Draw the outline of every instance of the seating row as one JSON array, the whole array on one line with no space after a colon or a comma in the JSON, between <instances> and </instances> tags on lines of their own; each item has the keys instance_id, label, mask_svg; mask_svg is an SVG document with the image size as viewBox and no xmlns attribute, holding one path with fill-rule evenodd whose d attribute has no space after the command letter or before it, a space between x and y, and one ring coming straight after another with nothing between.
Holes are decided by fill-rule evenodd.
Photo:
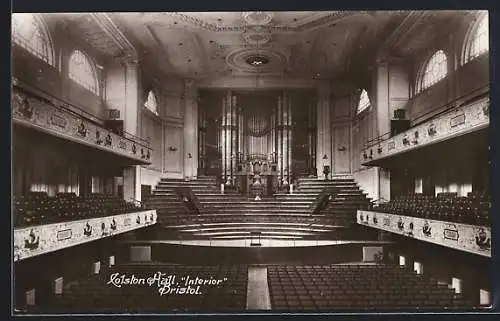
<instances>
[{"instance_id":1,"label":"seating row","mask_svg":"<svg viewBox=\"0 0 500 321\"><path fill-rule=\"evenodd\" d=\"M65 287L62 295L55 306L58 310L67 308L69 311L119 309L123 311L139 311L147 309L158 311L181 310L219 310L234 309L243 310L246 305L246 298L248 278L248 271L246 265L220 266L196 266L154 263L150 264L124 264L115 267L105 274L84 279ZM207 280L224 280L216 284L200 286L200 292L195 294L184 294L168 293L160 294L158 285L139 284L132 286L123 285L119 287L107 284L113 274L118 273L129 276L134 275L137 279L150 277L161 271L165 276L176 275L175 287L183 288L186 277Z\"/></svg>"},{"instance_id":2,"label":"seating row","mask_svg":"<svg viewBox=\"0 0 500 321\"><path fill-rule=\"evenodd\" d=\"M455 298L454 291L445 285L438 285L435 281L427 279L409 270L395 266L381 265L354 265L296 266L268 266L268 281L272 307L276 309L325 309L348 308L361 308L428 307L455 307L459 304L468 304Z\"/></svg>"},{"instance_id":3,"label":"seating row","mask_svg":"<svg viewBox=\"0 0 500 321\"><path fill-rule=\"evenodd\" d=\"M139 211L141 209L133 203L131 203L112 195L94 194L84 197L77 196L73 193L64 193L51 197L45 193L37 192L22 196L14 199L14 226L21 227L54 223L74 220L115 215Z\"/></svg>"},{"instance_id":4,"label":"seating row","mask_svg":"<svg viewBox=\"0 0 500 321\"><path fill-rule=\"evenodd\" d=\"M491 225L491 218L490 214L491 202L488 195L481 193L471 193L466 197L459 197L452 193L442 193L435 197L420 194L416 194L396 197L395 199L372 208L374 211L393 214L446 221L453 222L487 226Z\"/></svg>"}]
</instances>

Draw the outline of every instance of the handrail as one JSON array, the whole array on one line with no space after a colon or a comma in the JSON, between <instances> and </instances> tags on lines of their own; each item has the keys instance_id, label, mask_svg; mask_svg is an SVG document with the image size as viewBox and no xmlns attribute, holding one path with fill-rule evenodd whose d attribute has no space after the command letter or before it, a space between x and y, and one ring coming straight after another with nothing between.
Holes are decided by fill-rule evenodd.
<instances>
[{"instance_id":1,"label":"handrail","mask_svg":"<svg viewBox=\"0 0 500 321\"><path fill-rule=\"evenodd\" d=\"M390 201L391 200L386 199L382 197L381 198L373 200L368 201L370 202L370 207L373 208L376 204L377 206L381 204L381 202L384 203L386 203Z\"/></svg>"},{"instance_id":2,"label":"handrail","mask_svg":"<svg viewBox=\"0 0 500 321\"><path fill-rule=\"evenodd\" d=\"M201 204L196 196L189 187L174 187L173 189L174 191L181 201L186 210L191 214L198 215L200 215L202 207Z\"/></svg>"},{"instance_id":3,"label":"handrail","mask_svg":"<svg viewBox=\"0 0 500 321\"><path fill-rule=\"evenodd\" d=\"M16 87L23 91L28 91L29 93L37 96L37 98L44 100L50 104L57 109L62 110L71 114L78 117L82 117L86 120L98 126L103 127L102 123L95 120L103 121L102 120L81 108L63 99L56 97L52 94L40 89L36 88L36 89L14 77L13 78L13 87ZM143 147L149 148L150 144L149 140L132 134L125 131L123 131L123 137L127 139L131 140L137 143ZM80 112L75 112L72 108L77 110ZM86 115L78 113L81 112ZM71 108L65 107L70 106Z\"/></svg>"},{"instance_id":4,"label":"handrail","mask_svg":"<svg viewBox=\"0 0 500 321\"><path fill-rule=\"evenodd\" d=\"M146 206L145 202L138 200L133 197L131 197L130 199L129 197L129 202L133 202L134 204L134 205L138 206L143 209L146 209Z\"/></svg>"},{"instance_id":5,"label":"handrail","mask_svg":"<svg viewBox=\"0 0 500 321\"><path fill-rule=\"evenodd\" d=\"M471 96L475 93L479 93L485 89L485 88L489 88L489 85L485 85L466 94L456 98L449 102L448 102L440 107L444 109L442 109L433 116L436 116L448 113L453 110L460 108L463 104L459 105L455 105L456 102L465 99L464 104L468 102L467 98ZM382 141L390 138L390 132L385 133L371 139L367 140L362 150L365 150L376 145ZM419 122L415 122L415 121L423 118L434 112L434 110L431 110L417 117L414 121L413 127L420 125L423 121ZM416 96L407 102L407 105L414 101Z\"/></svg>"},{"instance_id":6,"label":"handrail","mask_svg":"<svg viewBox=\"0 0 500 321\"><path fill-rule=\"evenodd\" d=\"M203 208L196 195L192 191L190 187L184 187L174 187L173 189L176 194L179 198L182 203L183 207L187 210L189 214L196 216L197 219L199 219L201 215L201 211ZM206 225L199 221L197 223L201 229ZM203 211L206 212L206 210Z\"/></svg>"},{"instance_id":7,"label":"handrail","mask_svg":"<svg viewBox=\"0 0 500 321\"><path fill-rule=\"evenodd\" d=\"M309 209L311 210L311 214L316 214L318 213L328 205L330 200L338 193L338 188L336 187L327 187L329 188L324 188L316 198L311 205Z\"/></svg>"}]
</instances>

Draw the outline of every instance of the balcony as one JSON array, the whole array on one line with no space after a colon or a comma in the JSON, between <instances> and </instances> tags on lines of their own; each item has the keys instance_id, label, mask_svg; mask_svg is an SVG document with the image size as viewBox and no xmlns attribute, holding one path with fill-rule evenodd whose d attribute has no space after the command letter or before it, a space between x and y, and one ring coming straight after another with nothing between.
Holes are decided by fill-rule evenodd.
<instances>
[{"instance_id":1,"label":"balcony","mask_svg":"<svg viewBox=\"0 0 500 321\"><path fill-rule=\"evenodd\" d=\"M87 118L72 110L78 107L70 106L65 102L51 96L35 93L30 90L26 90L22 85L14 79L13 85L12 104L12 113L13 123L23 126L35 129L48 134L97 149L109 152L119 156L127 158L137 165L147 165L151 164L152 149L147 141L127 133L122 136L112 132L95 121L93 121L91 117Z\"/></svg>"},{"instance_id":2,"label":"balcony","mask_svg":"<svg viewBox=\"0 0 500 321\"><path fill-rule=\"evenodd\" d=\"M475 101L447 111L429 120L392 137L378 139L371 142L362 149L360 157L363 166L376 166L380 165L381 161L393 156L409 152L428 146L483 129L489 127L489 97L484 97Z\"/></svg>"},{"instance_id":3,"label":"balcony","mask_svg":"<svg viewBox=\"0 0 500 321\"><path fill-rule=\"evenodd\" d=\"M357 210L357 222L358 224L420 240L463 251L491 258L491 227L459 223L409 216L394 214L371 211Z\"/></svg>"},{"instance_id":4,"label":"balcony","mask_svg":"<svg viewBox=\"0 0 500 321\"><path fill-rule=\"evenodd\" d=\"M157 220L156 210L138 210L138 211L130 213L72 221L66 221L56 223L14 228L14 262L85 243L135 230L156 224Z\"/></svg>"}]
</instances>

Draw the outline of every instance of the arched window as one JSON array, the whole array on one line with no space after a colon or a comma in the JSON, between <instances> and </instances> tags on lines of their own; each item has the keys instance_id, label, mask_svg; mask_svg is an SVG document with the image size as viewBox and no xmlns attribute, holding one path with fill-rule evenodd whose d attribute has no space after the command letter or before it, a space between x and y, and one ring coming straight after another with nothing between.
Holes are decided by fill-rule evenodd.
<instances>
[{"instance_id":1,"label":"arched window","mask_svg":"<svg viewBox=\"0 0 500 321\"><path fill-rule=\"evenodd\" d=\"M435 84L441 80L446 76L448 72L447 63L447 59L446 54L441 50L437 50L428 61L422 74L420 83L419 92L424 90Z\"/></svg>"},{"instance_id":2,"label":"arched window","mask_svg":"<svg viewBox=\"0 0 500 321\"><path fill-rule=\"evenodd\" d=\"M149 91L147 99L145 103L144 102L144 106L157 115L158 115L157 104L156 98L152 90L150 91Z\"/></svg>"},{"instance_id":3,"label":"arched window","mask_svg":"<svg viewBox=\"0 0 500 321\"><path fill-rule=\"evenodd\" d=\"M42 22L30 13L14 13L12 16L12 41L47 63L53 66L54 62L52 48L49 36Z\"/></svg>"},{"instance_id":4,"label":"arched window","mask_svg":"<svg viewBox=\"0 0 500 321\"><path fill-rule=\"evenodd\" d=\"M367 91L363 89L360 96L357 109L357 114L359 114L370 107L371 104L368 95Z\"/></svg>"},{"instance_id":5,"label":"arched window","mask_svg":"<svg viewBox=\"0 0 500 321\"><path fill-rule=\"evenodd\" d=\"M466 54L466 58L465 63L471 60L488 51L489 51L489 36L488 15L484 13L480 18L477 24L473 26L472 34L468 44L468 50Z\"/></svg>"},{"instance_id":6,"label":"arched window","mask_svg":"<svg viewBox=\"0 0 500 321\"><path fill-rule=\"evenodd\" d=\"M93 66L91 62L87 56L82 52L78 50L74 50L70 57L69 62L69 77L74 81L92 92L97 95L98 93L98 83L95 71Z\"/></svg>"}]
</instances>

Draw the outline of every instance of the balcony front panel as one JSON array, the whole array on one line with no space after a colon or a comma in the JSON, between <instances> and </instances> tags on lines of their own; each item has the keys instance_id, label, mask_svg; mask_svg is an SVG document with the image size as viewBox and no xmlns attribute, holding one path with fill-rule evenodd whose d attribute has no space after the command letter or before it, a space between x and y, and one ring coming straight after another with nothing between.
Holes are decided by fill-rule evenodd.
<instances>
[{"instance_id":1,"label":"balcony front panel","mask_svg":"<svg viewBox=\"0 0 500 321\"><path fill-rule=\"evenodd\" d=\"M357 210L357 223L363 225L401 235L423 241L432 243L451 248L491 258L491 227L481 226L450 222L406 216L371 211Z\"/></svg>"},{"instance_id":2,"label":"balcony front panel","mask_svg":"<svg viewBox=\"0 0 500 321\"><path fill-rule=\"evenodd\" d=\"M12 115L14 124L30 127L55 136L95 148L113 153L132 160L138 164L151 164L152 149L137 139L137 141L129 137L125 137L114 133L105 128L94 123L62 107L58 107L46 101L35 96L30 95L14 87L12 98Z\"/></svg>"},{"instance_id":3,"label":"balcony front panel","mask_svg":"<svg viewBox=\"0 0 500 321\"><path fill-rule=\"evenodd\" d=\"M387 139L362 149L361 154L362 165L369 166L373 165L375 161L384 159L392 156L421 148L485 128L489 126L489 97L485 97L474 102L463 106L438 116L433 119Z\"/></svg>"},{"instance_id":4,"label":"balcony front panel","mask_svg":"<svg viewBox=\"0 0 500 321\"><path fill-rule=\"evenodd\" d=\"M157 215L156 210L148 210L144 211L111 216L41 225L14 229L14 262L35 256L66 248L108 237L120 234L149 226L157 222Z\"/></svg>"}]
</instances>

